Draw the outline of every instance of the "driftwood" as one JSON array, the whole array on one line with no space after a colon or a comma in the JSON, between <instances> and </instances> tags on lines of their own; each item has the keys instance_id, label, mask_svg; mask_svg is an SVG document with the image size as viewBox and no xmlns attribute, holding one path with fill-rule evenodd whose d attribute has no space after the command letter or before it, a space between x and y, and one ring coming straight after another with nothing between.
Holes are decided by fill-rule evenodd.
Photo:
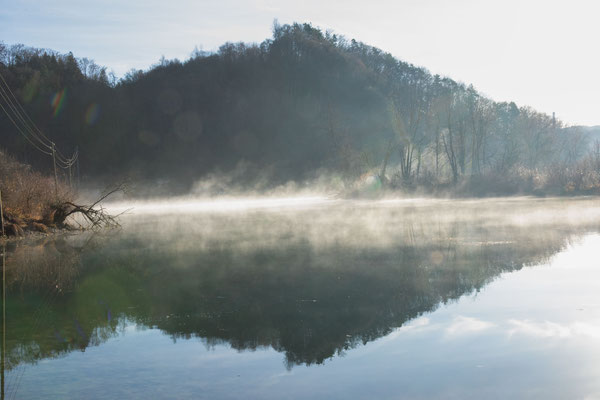
<instances>
[{"instance_id":1,"label":"driftwood","mask_svg":"<svg viewBox=\"0 0 600 400\"><path fill-rule=\"evenodd\" d=\"M59 204L54 207L52 212L48 219L55 225L60 228L70 228L66 221L70 216L81 215L88 224L88 226L84 226L76 221L73 221L81 228L95 229L98 228L110 228L119 227L118 215L111 215L104 209L100 203L115 193L123 191L124 189L123 185L119 185L106 191L91 205L82 205L76 204L70 201L66 201Z\"/></svg>"}]
</instances>

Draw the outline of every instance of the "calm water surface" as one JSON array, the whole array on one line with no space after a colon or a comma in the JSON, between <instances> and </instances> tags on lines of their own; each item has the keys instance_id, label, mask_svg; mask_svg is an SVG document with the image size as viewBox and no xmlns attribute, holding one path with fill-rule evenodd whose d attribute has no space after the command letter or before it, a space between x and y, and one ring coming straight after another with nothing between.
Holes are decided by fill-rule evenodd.
<instances>
[{"instance_id":1,"label":"calm water surface","mask_svg":"<svg viewBox=\"0 0 600 400\"><path fill-rule=\"evenodd\" d=\"M6 250L3 399L30 399L200 398L209 399L414 399L515 398L600 399L600 201L594 198L566 199L416 200L348 201L311 198L196 201L176 200L159 204L141 203L122 219L123 229L95 234L88 233L8 243ZM129 205L112 205L115 212Z\"/></svg>"}]
</instances>

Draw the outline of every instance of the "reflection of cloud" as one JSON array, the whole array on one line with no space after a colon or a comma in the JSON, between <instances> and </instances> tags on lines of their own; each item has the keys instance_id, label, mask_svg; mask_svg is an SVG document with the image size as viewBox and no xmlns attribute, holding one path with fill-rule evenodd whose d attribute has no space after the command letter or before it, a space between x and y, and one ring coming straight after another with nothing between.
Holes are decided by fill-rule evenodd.
<instances>
[{"instance_id":1,"label":"reflection of cloud","mask_svg":"<svg viewBox=\"0 0 600 400\"><path fill-rule=\"evenodd\" d=\"M397 331L403 331L401 332L412 331L419 331L430 324L430 319L426 317L422 317L414 320L398 329Z\"/></svg>"},{"instance_id":2,"label":"reflection of cloud","mask_svg":"<svg viewBox=\"0 0 600 400\"><path fill-rule=\"evenodd\" d=\"M577 322L565 325L548 321L541 322L537 322L526 320L518 320L512 319L508 321L511 327L508 331L509 337L518 334L546 338L566 338L578 336L583 336L596 338L600 338L600 326L587 323Z\"/></svg>"},{"instance_id":3,"label":"reflection of cloud","mask_svg":"<svg viewBox=\"0 0 600 400\"><path fill-rule=\"evenodd\" d=\"M422 333L425 331L436 331L445 333L446 336L458 337L462 335L468 335L482 332L494 327L498 328L502 332L506 332L509 338L517 334L539 338L561 338L584 337L600 339L600 324L577 322L567 324L563 324L547 321L539 322L527 320L523 320L511 319L500 324L494 323L471 317L459 316L453 319L450 323L446 324L437 323L426 317L421 317L398 329L386 338L392 340L407 332L416 333Z\"/></svg>"},{"instance_id":4,"label":"reflection of cloud","mask_svg":"<svg viewBox=\"0 0 600 400\"><path fill-rule=\"evenodd\" d=\"M458 316L453 321L445 330L445 333L452 336L470 334L483 331L492 327L496 325L495 324L470 317Z\"/></svg>"},{"instance_id":5,"label":"reflection of cloud","mask_svg":"<svg viewBox=\"0 0 600 400\"><path fill-rule=\"evenodd\" d=\"M281 383L282 380L285 379L290 376L295 375L295 373L291 370L286 370L286 371L272 375L265 379L265 380L262 385L262 386L267 387L274 386Z\"/></svg>"},{"instance_id":6,"label":"reflection of cloud","mask_svg":"<svg viewBox=\"0 0 600 400\"><path fill-rule=\"evenodd\" d=\"M411 334L417 336L426 333L424 332L438 331L440 326L439 324L431 324L429 317L419 317L399 327L389 334L379 339L375 342L370 344L370 350L371 352L400 338L405 337L404 335Z\"/></svg>"}]
</instances>

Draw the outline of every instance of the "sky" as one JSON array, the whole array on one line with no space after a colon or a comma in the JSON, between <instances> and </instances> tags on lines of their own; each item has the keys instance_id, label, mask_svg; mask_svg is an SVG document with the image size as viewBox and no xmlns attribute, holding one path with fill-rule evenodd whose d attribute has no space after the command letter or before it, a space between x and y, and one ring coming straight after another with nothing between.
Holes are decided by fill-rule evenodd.
<instances>
[{"instance_id":1,"label":"sky","mask_svg":"<svg viewBox=\"0 0 600 400\"><path fill-rule=\"evenodd\" d=\"M0 9L0 39L7 44L23 43L29 46L48 48L61 52L72 52L77 57L86 57L122 76L130 69L146 69L161 58L185 60L196 47L211 52L226 42L261 42L270 36L274 19L280 23L309 22L318 27L380 48L400 59L426 68L430 71L474 86L481 92L497 101L512 101L548 113L556 112L557 117L571 125L600 125L600 54L598 50L600 2L576 0L565 1L545 0L373 0L369 1L285 0L224 0L216 1L100 0L92 1L70 0L3 0Z\"/></svg>"}]
</instances>

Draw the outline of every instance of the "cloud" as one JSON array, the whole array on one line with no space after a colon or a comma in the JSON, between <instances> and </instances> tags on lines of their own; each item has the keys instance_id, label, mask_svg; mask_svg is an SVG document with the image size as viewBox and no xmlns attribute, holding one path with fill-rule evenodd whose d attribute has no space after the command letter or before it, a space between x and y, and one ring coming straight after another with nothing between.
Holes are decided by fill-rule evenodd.
<instances>
[{"instance_id":1,"label":"cloud","mask_svg":"<svg viewBox=\"0 0 600 400\"><path fill-rule=\"evenodd\" d=\"M420 331L424 329L426 327L430 326L430 319L426 317L422 317L417 319L416 319L398 329L397 332L416 331Z\"/></svg>"},{"instance_id":2,"label":"cloud","mask_svg":"<svg viewBox=\"0 0 600 400\"><path fill-rule=\"evenodd\" d=\"M538 322L527 320L520 320L512 319L508 321L509 327L508 332L509 338L517 334L531 336L541 338L560 338L583 337L600 338L600 326L594 324L578 322L567 324L561 324L548 321Z\"/></svg>"},{"instance_id":3,"label":"cloud","mask_svg":"<svg viewBox=\"0 0 600 400\"><path fill-rule=\"evenodd\" d=\"M445 330L446 336L453 336L466 335L481 332L490 328L497 326L495 324L475 318L462 316L457 316L452 322Z\"/></svg>"}]
</instances>

